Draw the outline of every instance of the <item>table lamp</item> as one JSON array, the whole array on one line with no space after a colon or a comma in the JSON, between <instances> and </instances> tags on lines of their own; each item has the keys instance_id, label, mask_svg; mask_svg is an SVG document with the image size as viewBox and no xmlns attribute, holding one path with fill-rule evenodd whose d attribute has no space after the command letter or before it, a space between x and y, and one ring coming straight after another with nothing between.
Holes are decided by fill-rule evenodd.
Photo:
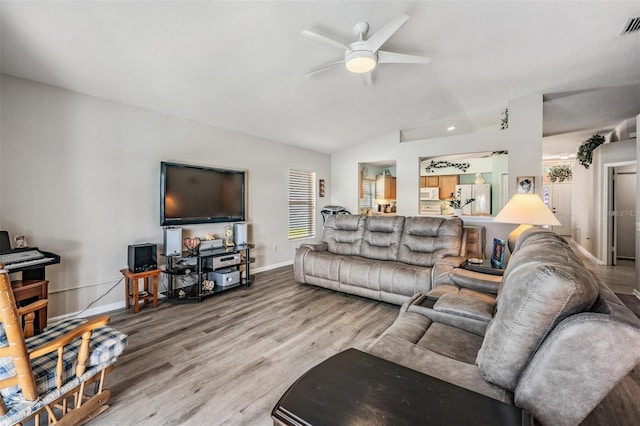
<instances>
[{"instance_id":1,"label":"table lamp","mask_svg":"<svg viewBox=\"0 0 640 426\"><path fill-rule=\"evenodd\" d=\"M561 224L537 194L515 194L495 217L493 222L521 224L516 229L509 234L507 242L510 252L513 252L516 240L522 232L535 225L544 225L559 226Z\"/></svg>"}]
</instances>

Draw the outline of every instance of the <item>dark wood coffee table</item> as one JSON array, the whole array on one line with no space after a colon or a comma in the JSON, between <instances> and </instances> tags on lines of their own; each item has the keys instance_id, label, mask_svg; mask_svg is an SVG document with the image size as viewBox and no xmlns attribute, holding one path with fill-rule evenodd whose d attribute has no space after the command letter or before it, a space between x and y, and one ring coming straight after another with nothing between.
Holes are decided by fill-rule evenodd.
<instances>
[{"instance_id":1,"label":"dark wood coffee table","mask_svg":"<svg viewBox=\"0 0 640 426\"><path fill-rule=\"evenodd\" d=\"M473 392L355 349L348 349L330 358L306 372L288 389L273 409L272 414L275 424L296 425L491 425L533 425L532 416L519 408Z\"/></svg>"}]
</instances>

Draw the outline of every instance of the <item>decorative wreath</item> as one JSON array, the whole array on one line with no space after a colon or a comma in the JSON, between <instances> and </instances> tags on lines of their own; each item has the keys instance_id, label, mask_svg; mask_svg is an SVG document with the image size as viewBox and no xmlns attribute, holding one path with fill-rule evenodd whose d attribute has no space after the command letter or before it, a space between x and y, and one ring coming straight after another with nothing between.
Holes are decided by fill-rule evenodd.
<instances>
[{"instance_id":1,"label":"decorative wreath","mask_svg":"<svg viewBox=\"0 0 640 426\"><path fill-rule=\"evenodd\" d=\"M449 167L454 167L464 172L470 167L470 163L454 163L447 161L433 161L433 159L426 168L426 172L430 172L436 169L448 168Z\"/></svg>"}]
</instances>

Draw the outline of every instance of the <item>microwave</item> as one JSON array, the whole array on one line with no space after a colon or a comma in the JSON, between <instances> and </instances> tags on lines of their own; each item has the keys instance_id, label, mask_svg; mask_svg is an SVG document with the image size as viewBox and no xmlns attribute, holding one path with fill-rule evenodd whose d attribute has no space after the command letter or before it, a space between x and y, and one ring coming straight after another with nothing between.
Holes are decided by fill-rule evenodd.
<instances>
[{"instance_id":1,"label":"microwave","mask_svg":"<svg viewBox=\"0 0 640 426\"><path fill-rule=\"evenodd\" d=\"M422 187L424 188L420 188L420 199L423 200L439 200L439 188L437 187Z\"/></svg>"}]
</instances>

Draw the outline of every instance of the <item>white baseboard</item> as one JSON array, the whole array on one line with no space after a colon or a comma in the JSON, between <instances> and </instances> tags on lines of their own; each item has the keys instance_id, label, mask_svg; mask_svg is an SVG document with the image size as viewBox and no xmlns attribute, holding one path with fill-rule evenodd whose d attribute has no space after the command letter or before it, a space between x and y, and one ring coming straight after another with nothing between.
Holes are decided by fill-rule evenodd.
<instances>
[{"instance_id":1,"label":"white baseboard","mask_svg":"<svg viewBox=\"0 0 640 426\"><path fill-rule=\"evenodd\" d=\"M49 318L47 323L55 323L63 320L72 318L76 316L82 318L89 317L110 312L121 309L125 308L125 301L113 303L108 305L98 306L94 308L90 308L83 312L79 311L55 317Z\"/></svg>"},{"instance_id":2,"label":"white baseboard","mask_svg":"<svg viewBox=\"0 0 640 426\"><path fill-rule=\"evenodd\" d=\"M635 295L639 300L640 298L640 290L636 289L633 290L633 295Z\"/></svg>"},{"instance_id":3,"label":"white baseboard","mask_svg":"<svg viewBox=\"0 0 640 426\"><path fill-rule=\"evenodd\" d=\"M275 269L282 267L291 265L293 264L293 260L288 260L290 261L287 261L271 265L269 265L257 268L252 268L250 272L255 273L263 272Z\"/></svg>"}]
</instances>

